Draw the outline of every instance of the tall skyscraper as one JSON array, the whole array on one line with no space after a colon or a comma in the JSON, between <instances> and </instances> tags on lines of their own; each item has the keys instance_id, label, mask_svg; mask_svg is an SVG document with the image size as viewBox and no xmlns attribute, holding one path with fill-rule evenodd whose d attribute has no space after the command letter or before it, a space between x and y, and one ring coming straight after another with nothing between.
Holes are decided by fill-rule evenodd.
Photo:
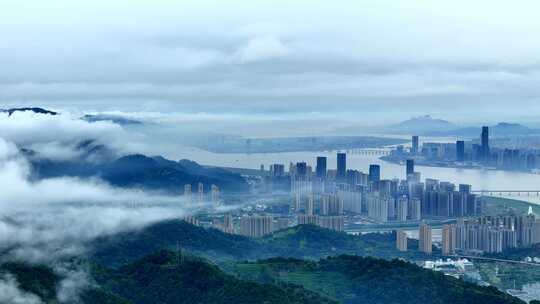
<instances>
[{"instance_id":1,"label":"tall skyscraper","mask_svg":"<svg viewBox=\"0 0 540 304\"><path fill-rule=\"evenodd\" d=\"M465 184L459 184L459 192L462 193L467 193L467 194L471 192L471 185Z\"/></svg>"},{"instance_id":2,"label":"tall skyscraper","mask_svg":"<svg viewBox=\"0 0 540 304\"><path fill-rule=\"evenodd\" d=\"M270 176L275 177L280 177L285 175L285 168L283 164L274 164L270 165Z\"/></svg>"},{"instance_id":3,"label":"tall skyscraper","mask_svg":"<svg viewBox=\"0 0 540 304\"><path fill-rule=\"evenodd\" d=\"M406 221L408 216L408 200L406 196L402 196L404 197L400 197L398 201L397 199L396 217L397 221Z\"/></svg>"},{"instance_id":4,"label":"tall skyscraper","mask_svg":"<svg viewBox=\"0 0 540 304\"><path fill-rule=\"evenodd\" d=\"M316 174L317 177L322 179L326 178L327 170L327 158L325 157L319 156L321 157L317 157Z\"/></svg>"},{"instance_id":5,"label":"tall skyscraper","mask_svg":"<svg viewBox=\"0 0 540 304\"><path fill-rule=\"evenodd\" d=\"M412 159L407 159L406 162L406 177L410 176L409 175L414 173L414 160Z\"/></svg>"},{"instance_id":6,"label":"tall skyscraper","mask_svg":"<svg viewBox=\"0 0 540 304\"><path fill-rule=\"evenodd\" d=\"M482 127L481 140L481 155L482 161L487 162L489 161L490 150L489 145L489 127L485 126Z\"/></svg>"},{"instance_id":7,"label":"tall skyscraper","mask_svg":"<svg viewBox=\"0 0 540 304\"><path fill-rule=\"evenodd\" d=\"M323 215L342 215L343 213L344 203L342 198L341 198L336 194L325 194L321 196L320 214Z\"/></svg>"},{"instance_id":8,"label":"tall skyscraper","mask_svg":"<svg viewBox=\"0 0 540 304\"><path fill-rule=\"evenodd\" d=\"M192 188L191 184L185 184L184 187L184 195L187 202L191 203L192 201Z\"/></svg>"},{"instance_id":9,"label":"tall skyscraper","mask_svg":"<svg viewBox=\"0 0 540 304\"><path fill-rule=\"evenodd\" d=\"M203 183L198 183L198 202L201 203L203 202L204 198L204 187Z\"/></svg>"},{"instance_id":10,"label":"tall skyscraper","mask_svg":"<svg viewBox=\"0 0 540 304\"><path fill-rule=\"evenodd\" d=\"M303 176L301 177L307 176L307 163L303 162L299 162L297 163L296 164L296 175L299 176Z\"/></svg>"},{"instance_id":11,"label":"tall skyscraper","mask_svg":"<svg viewBox=\"0 0 540 304\"><path fill-rule=\"evenodd\" d=\"M409 202L409 206L410 212L408 212L411 220L420 220L421 218L421 202L420 198L411 198Z\"/></svg>"},{"instance_id":12,"label":"tall skyscraper","mask_svg":"<svg viewBox=\"0 0 540 304\"><path fill-rule=\"evenodd\" d=\"M445 255L451 255L455 253L456 243L456 227L453 225L444 225L442 229L442 254Z\"/></svg>"},{"instance_id":13,"label":"tall skyscraper","mask_svg":"<svg viewBox=\"0 0 540 304\"><path fill-rule=\"evenodd\" d=\"M380 181L380 166L375 164L371 164L369 168L369 181L372 182L376 182Z\"/></svg>"},{"instance_id":14,"label":"tall skyscraper","mask_svg":"<svg viewBox=\"0 0 540 304\"><path fill-rule=\"evenodd\" d=\"M422 223L419 228L419 251L420 251L426 254L431 254L432 252L432 231L430 226L424 223Z\"/></svg>"},{"instance_id":15,"label":"tall skyscraper","mask_svg":"<svg viewBox=\"0 0 540 304\"><path fill-rule=\"evenodd\" d=\"M400 251L405 252L403 251L407 251L407 235L404 231L400 230L396 231L396 248Z\"/></svg>"},{"instance_id":16,"label":"tall skyscraper","mask_svg":"<svg viewBox=\"0 0 540 304\"><path fill-rule=\"evenodd\" d=\"M310 195L307 200L306 203L305 210L305 214L308 215L314 215L314 200L313 195Z\"/></svg>"},{"instance_id":17,"label":"tall skyscraper","mask_svg":"<svg viewBox=\"0 0 540 304\"><path fill-rule=\"evenodd\" d=\"M463 162L465 159L465 145L464 141L460 140L459 140L457 141L456 142L456 160L460 162Z\"/></svg>"},{"instance_id":18,"label":"tall skyscraper","mask_svg":"<svg viewBox=\"0 0 540 304\"><path fill-rule=\"evenodd\" d=\"M412 143L411 150L411 154L415 155L418 154L419 150L419 137L417 136L412 136Z\"/></svg>"},{"instance_id":19,"label":"tall skyscraper","mask_svg":"<svg viewBox=\"0 0 540 304\"><path fill-rule=\"evenodd\" d=\"M219 187L213 184L211 186L211 199L213 204L215 205L219 205L220 201L220 191Z\"/></svg>"},{"instance_id":20,"label":"tall skyscraper","mask_svg":"<svg viewBox=\"0 0 540 304\"><path fill-rule=\"evenodd\" d=\"M336 179L340 181L344 181L346 178L346 154L344 153L337 153L337 174Z\"/></svg>"}]
</instances>

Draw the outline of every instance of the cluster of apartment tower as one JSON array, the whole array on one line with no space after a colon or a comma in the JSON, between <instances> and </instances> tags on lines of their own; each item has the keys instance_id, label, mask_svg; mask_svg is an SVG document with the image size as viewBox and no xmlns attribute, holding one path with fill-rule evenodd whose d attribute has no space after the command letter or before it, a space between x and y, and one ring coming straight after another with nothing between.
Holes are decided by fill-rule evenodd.
<instances>
[{"instance_id":1,"label":"cluster of apartment tower","mask_svg":"<svg viewBox=\"0 0 540 304\"><path fill-rule=\"evenodd\" d=\"M202 203L207 201L204 188L204 184L199 182L197 185L197 191L194 198L194 194L192 191L192 184L184 184L184 197L189 203L195 202ZM218 205L220 202L220 190L218 186L212 184L210 187L210 193L209 191L210 200L214 205Z\"/></svg>"},{"instance_id":2,"label":"cluster of apartment tower","mask_svg":"<svg viewBox=\"0 0 540 304\"><path fill-rule=\"evenodd\" d=\"M290 194L292 198L289 210L291 215L296 215L296 224L312 224L338 231L344 231L346 215L364 215L378 222L397 221L418 221L427 217L455 217L479 215L482 211L481 202L470 190L470 185L459 185L459 192L453 184L430 179L424 183L420 182L420 174L414 171L414 163L407 163L407 180L387 180L381 179L380 166L375 164L370 166L368 174L355 170L346 170L346 153L337 153L337 170L327 170L327 157L317 157L315 172L306 162L291 163L287 173L283 164L273 164L267 173L261 165L264 177L264 191L272 193ZM274 218L269 215L256 215L244 216L240 219L239 233L248 236L259 236L271 233L276 230L287 227L289 220L285 218Z\"/></svg>"},{"instance_id":3,"label":"cluster of apartment tower","mask_svg":"<svg viewBox=\"0 0 540 304\"><path fill-rule=\"evenodd\" d=\"M420 174L414 171L414 160L408 160L406 168L406 180L393 179L389 180L381 179L380 166L375 164L370 166L368 174L355 170L346 170L346 153L337 153L337 170L326 170L326 157L318 157L315 172L304 162L289 165L289 171L285 173L285 166L281 164L274 164L270 166L269 174L265 178L265 191L273 193L291 193L295 199L293 208L294 212L309 215L330 196L341 202L343 212L331 215L338 216L345 214L363 214L379 222L412 220L417 221L427 217L459 217L480 215L482 211L481 201L475 194L471 193L471 185L459 185L458 190L454 184L426 178L425 183L420 182ZM321 206L319 216L329 215L324 212L324 206Z\"/></svg>"},{"instance_id":4,"label":"cluster of apartment tower","mask_svg":"<svg viewBox=\"0 0 540 304\"><path fill-rule=\"evenodd\" d=\"M443 225L441 232L441 253L444 255L452 255L457 252L473 254L480 253L499 253L508 249L523 247L529 247L534 244L540 243L540 220L537 220L533 214L529 213L528 215L518 216L513 215L497 216L485 216L468 219L461 218L457 220L456 224ZM427 254L432 254L432 230L429 225L422 223L419 228L419 243L418 250ZM407 236L405 232L401 231L397 231L396 236L396 246L399 251L407 251Z\"/></svg>"}]
</instances>

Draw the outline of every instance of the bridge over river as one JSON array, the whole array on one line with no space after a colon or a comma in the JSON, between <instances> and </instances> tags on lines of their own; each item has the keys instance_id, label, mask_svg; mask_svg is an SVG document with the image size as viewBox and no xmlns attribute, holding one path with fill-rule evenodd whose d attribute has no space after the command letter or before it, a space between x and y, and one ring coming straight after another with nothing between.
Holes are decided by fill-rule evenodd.
<instances>
[{"instance_id":1,"label":"bridge over river","mask_svg":"<svg viewBox=\"0 0 540 304\"><path fill-rule=\"evenodd\" d=\"M473 190L472 193L478 194L484 196L496 196L500 197L517 196L522 196L526 197L533 196L539 196L540 198L540 190Z\"/></svg>"}]
</instances>

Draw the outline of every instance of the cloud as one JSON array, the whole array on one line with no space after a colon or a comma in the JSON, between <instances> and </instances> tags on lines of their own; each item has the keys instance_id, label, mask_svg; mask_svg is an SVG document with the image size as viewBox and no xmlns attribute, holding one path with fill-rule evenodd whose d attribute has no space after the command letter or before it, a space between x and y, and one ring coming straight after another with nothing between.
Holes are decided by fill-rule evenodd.
<instances>
[{"instance_id":1,"label":"cloud","mask_svg":"<svg viewBox=\"0 0 540 304\"><path fill-rule=\"evenodd\" d=\"M241 63L247 63L286 56L289 52L289 49L279 40L274 37L264 37L251 39L249 42L238 51L237 55Z\"/></svg>"},{"instance_id":2,"label":"cloud","mask_svg":"<svg viewBox=\"0 0 540 304\"><path fill-rule=\"evenodd\" d=\"M225 4L215 1L156 1L143 0L128 4L124 1L82 1L66 4L65 9L55 9L35 0L23 1L6 0L0 6L0 34L5 38L0 53L0 102L14 104L34 104L38 101L48 105L79 107L95 110L121 110L188 111L204 109L216 112L254 110L262 113L270 109L339 112L339 108L354 105L354 112L383 113L404 105L416 115L439 110L459 118L467 111L456 113L454 103L464 107L472 103L483 109L496 109L501 114L517 105L527 106L538 102L540 71L540 42L533 37L540 31L540 24L534 14L540 6L533 0L519 4L479 1L474 4L461 0L448 3L415 0L405 3L389 0L369 2L346 1L337 7L326 1L297 1L276 5L271 1L229 1Z\"/></svg>"},{"instance_id":3,"label":"cloud","mask_svg":"<svg viewBox=\"0 0 540 304\"><path fill-rule=\"evenodd\" d=\"M111 187L98 180L84 180L73 178L52 178L30 182L30 167L14 145L0 139L0 184L6 185L0 193L0 247L8 247L23 243L33 246L46 244L56 246L63 251L59 243L71 240L77 245L101 235L140 227L163 219L178 218L196 206L191 206L178 197L151 195L138 190L129 190Z\"/></svg>"},{"instance_id":4,"label":"cloud","mask_svg":"<svg viewBox=\"0 0 540 304\"><path fill-rule=\"evenodd\" d=\"M90 287L92 281L84 271L65 268L62 267L58 268L57 266L56 272L60 274L64 278L60 281L57 293L57 298L60 303L79 303L79 295L80 291L86 288Z\"/></svg>"},{"instance_id":5,"label":"cloud","mask_svg":"<svg viewBox=\"0 0 540 304\"><path fill-rule=\"evenodd\" d=\"M23 304L40 304L43 302L36 295L29 293L19 289L18 283L12 275L8 274L3 274L5 275L0 276L0 303Z\"/></svg>"},{"instance_id":6,"label":"cloud","mask_svg":"<svg viewBox=\"0 0 540 304\"><path fill-rule=\"evenodd\" d=\"M82 152L77 150L77 146L84 141L92 140L97 144L106 144L110 147L119 151L123 151L127 148L126 141L127 135L121 127L111 122L104 121L90 123L80 119L78 115L65 112L59 115L46 115L34 113L30 111L24 112L15 112L10 116L6 113L0 113L0 137L7 141L14 143L19 147L34 150L42 155L40 156L55 159L68 159L77 157Z\"/></svg>"},{"instance_id":7,"label":"cloud","mask_svg":"<svg viewBox=\"0 0 540 304\"><path fill-rule=\"evenodd\" d=\"M15 145L0 138L0 184L6 185L0 193L0 251L8 250L12 258L35 262L54 261L69 256L85 253L85 243L97 237L140 228L164 220L183 217L207 206L203 204L191 204L183 200L182 197L151 194L135 189L124 189L112 187L96 179L54 178L31 181L31 169L25 158L21 155Z\"/></svg>"}]
</instances>

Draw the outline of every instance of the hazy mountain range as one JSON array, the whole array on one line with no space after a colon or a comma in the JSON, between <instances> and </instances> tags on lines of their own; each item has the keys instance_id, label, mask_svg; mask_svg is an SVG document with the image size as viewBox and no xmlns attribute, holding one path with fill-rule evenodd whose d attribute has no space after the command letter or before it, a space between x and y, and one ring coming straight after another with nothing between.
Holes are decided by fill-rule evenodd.
<instances>
[{"instance_id":1,"label":"hazy mountain range","mask_svg":"<svg viewBox=\"0 0 540 304\"><path fill-rule=\"evenodd\" d=\"M477 137L480 135L482 126L469 126L463 127L446 120L433 118L428 115L425 116L415 117L405 121L395 124L389 126L372 129L371 132L378 133L401 134L411 134L427 136L450 136L473 137ZM490 135L496 137L500 137L522 135L535 135L540 134L540 129L535 129L516 123L501 122L494 125L489 125L490 129Z\"/></svg>"},{"instance_id":2,"label":"hazy mountain range","mask_svg":"<svg viewBox=\"0 0 540 304\"><path fill-rule=\"evenodd\" d=\"M97 162L82 159L64 160L53 160L30 156L28 157L32 166L34 178L38 179L67 176L72 177L97 177L107 182L111 185L126 188L138 188L146 190L165 192L173 194L182 194L184 184L191 184L194 188L199 183L203 183L206 192L213 183L227 192L247 192L249 188L244 178L239 174L220 168L202 166L195 162L188 160L171 161L160 156L149 157L141 154L134 154L111 159L107 153L107 149L103 147L96 148L88 146L90 150L87 154L89 158L96 159L98 154L107 154L107 156L100 157L101 161ZM27 156L32 153L27 151Z\"/></svg>"}]
</instances>

